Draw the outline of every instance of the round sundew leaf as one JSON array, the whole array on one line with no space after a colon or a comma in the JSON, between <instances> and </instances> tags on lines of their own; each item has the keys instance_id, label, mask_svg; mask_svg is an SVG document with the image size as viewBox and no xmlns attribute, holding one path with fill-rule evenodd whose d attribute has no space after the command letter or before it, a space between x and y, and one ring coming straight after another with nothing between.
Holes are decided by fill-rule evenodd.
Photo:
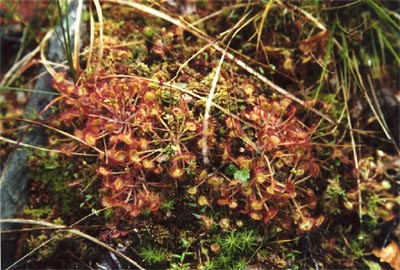
<instances>
[{"instance_id":1,"label":"round sundew leaf","mask_svg":"<svg viewBox=\"0 0 400 270\"><path fill-rule=\"evenodd\" d=\"M261 184L264 183L267 177L266 175L260 172L258 172L257 174L256 172L255 178L257 182L257 183Z\"/></svg>"},{"instance_id":2,"label":"round sundew leaf","mask_svg":"<svg viewBox=\"0 0 400 270\"><path fill-rule=\"evenodd\" d=\"M221 221L220 219L219 224L223 230L228 230L230 226L230 222L229 218L221 218Z\"/></svg>"},{"instance_id":3,"label":"round sundew leaf","mask_svg":"<svg viewBox=\"0 0 400 270\"><path fill-rule=\"evenodd\" d=\"M199 196L197 201L200 207L201 206L210 206L208 199L203 195Z\"/></svg>"},{"instance_id":4,"label":"round sundew leaf","mask_svg":"<svg viewBox=\"0 0 400 270\"><path fill-rule=\"evenodd\" d=\"M255 90L253 85L252 84L249 84L245 85L244 89L243 89L246 94L246 95L251 96L253 95L254 90Z\"/></svg>"},{"instance_id":5,"label":"round sundew leaf","mask_svg":"<svg viewBox=\"0 0 400 270\"><path fill-rule=\"evenodd\" d=\"M268 138L268 142L274 145L276 145L280 143L280 138L278 136L274 135L273 135L269 137Z\"/></svg>"},{"instance_id":6,"label":"round sundew leaf","mask_svg":"<svg viewBox=\"0 0 400 270\"><path fill-rule=\"evenodd\" d=\"M186 123L185 121L185 129L186 129L193 132L197 130L197 127L195 122L191 121L187 121Z\"/></svg>"},{"instance_id":7,"label":"round sundew leaf","mask_svg":"<svg viewBox=\"0 0 400 270\"><path fill-rule=\"evenodd\" d=\"M228 208L235 209L236 209L238 205L238 203L234 200L232 200L230 201L228 206L230 207Z\"/></svg>"},{"instance_id":8,"label":"round sundew leaf","mask_svg":"<svg viewBox=\"0 0 400 270\"><path fill-rule=\"evenodd\" d=\"M106 124L105 125L105 129L109 132L111 132L117 129L117 125L116 127L115 123L108 123Z\"/></svg>"},{"instance_id":9,"label":"round sundew leaf","mask_svg":"<svg viewBox=\"0 0 400 270\"><path fill-rule=\"evenodd\" d=\"M229 199L218 199L217 202L218 205L229 205L230 202Z\"/></svg>"},{"instance_id":10,"label":"round sundew leaf","mask_svg":"<svg viewBox=\"0 0 400 270\"><path fill-rule=\"evenodd\" d=\"M274 167L277 167L275 168L280 169L284 167L285 165L281 158L274 163Z\"/></svg>"},{"instance_id":11,"label":"round sundew leaf","mask_svg":"<svg viewBox=\"0 0 400 270\"><path fill-rule=\"evenodd\" d=\"M266 217L265 215L264 222L265 224L269 222L271 220L277 215L278 211L278 209L273 207L270 207L267 212Z\"/></svg>"},{"instance_id":12,"label":"round sundew leaf","mask_svg":"<svg viewBox=\"0 0 400 270\"><path fill-rule=\"evenodd\" d=\"M385 203L385 209L389 211L391 211L394 207L395 206L394 202L388 201ZM400 201L400 196L399 199Z\"/></svg>"},{"instance_id":13,"label":"round sundew leaf","mask_svg":"<svg viewBox=\"0 0 400 270\"><path fill-rule=\"evenodd\" d=\"M263 204L265 203L261 200L256 200L252 202L251 203L250 205L252 209L257 211L258 210L262 210L263 208Z\"/></svg>"},{"instance_id":14,"label":"round sundew leaf","mask_svg":"<svg viewBox=\"0 0 400 270\"><path fill-rule=\"evenodd\" d=\"M206 215L201 215L201 219L203 223L205 228L206 228L206 230L210 229L214 223L214 222L213 218L205 216Z\"/></svg>"},{"instance_id":15,"label":"round sundew leaf","mask_svg":"<svg viewBox=\"0 0 400 270\"><path fill-rule=\"evenodd\" d=\"M154 101L157 97L157 95L152 91L147 91L144 96L144 100L147 102L149 102Z\"/></svg>"},{"instance_id":16,"label":"round sundew leaf","mask_svg":"<svg viewBox=\"0 0 400 270\"><path fill-rule=\"evenodd\" d=\"M144 168L147 169L154 169L155 167L154 161L149 159L143 159L142 163Z\"/></svg>"},{"instance_id":17,"label":"round sundew leaf","mask_svg":"<svg viewBox=\"0 0 400 270\"><path fill-rule=\"evenodd\" d=\"M184 172L184 169L181 168L175 164L176 165L173 165L169 171L169 175L173 178L177 179L183 176Z\"/></svg>"},{"instance_id":18,"label":"round sundew leaf","mask_svg":"<svg viewBox=\"0 0 400 270\"><path fill-rule=\"evenodd\" d=\"M111 174L111 172L104 167L102 166L100 166L97 171L98 171L98 173L104 176L107 176Z\"/></svg>"},{"instance_id":19,"label":"round sundew leaf","mask_svg":"<svg viewBox=\"0 0 400 270\"><path fill-rule=\"evenodd\" d=\"M112 206L112 203L110 202L110 198L106 196L104 196L103 198L102 196L101 202L102 206L106 207L107 208Z\"/></svg>"},{"instance_id":20,"label":"round sundew leaf","mask_svg":"<svg viewBox=\"0 0 400 270\"><path fill-rule=\"evenodd\" d=\"M201 171L198 176L198 181L200 181L204 180L207 176L207 169L206 171L205 169Z\"/></svg>"},{"instance_id":21,"label":"round sundew leaf","mask_svg":"<svg viewBox=\"0 0 400 270\"><path fill-rule=\"evenodd\" d=\"M158 198L150 202L147 206L147 210L154 212L158 210L159 210L160 206L160 201Z\"/></svg>"},{"instance_id":22,"label":"round sundew leaf","mask_svg":"<svg viewBox=\"0 0 400 270\"><path fill-rule=\"evenodd\" d=\"M133 144L134 140L133 142L132 138L130 134L120 134L119 136L119 140L123 141L125 144L129 145Z\"/></svg>"},{"instance_id":23,"label":"round sundew leaf","mask_svg":"<svg viewBox=\"0 0 400 270\"><path fill-rule=\"evenodd\" d=\"M90 133L87 133L85 136L85 140L88 144L88 145L92 146L96 144L96 139L94 135Z\"/></svg>"},{"instance_id":24,"label":"round sundew leaf","mask_svg":"<svg viewBox=\"0 0 400 270\"><path fill-rule=\"evenodd\" d=\"M139 141L139 146L141 150L147 150L149 145L149 143L146 139L142 138L140 138Z\"/></svg>"},{"instance_id":25,"label":"round sundew leaf","mask_svg":"<svg viewBox=\"0 0 400 270\"><path fill-rule=\"evenodd\" d=\"M65 73L59 72L58 72L54 74L53 79L53 83L61 83L65 81Z\"/></svg>"},{"instance_id":26,"label":"round sundew leaf","mask_svg":"<svg viewBox=\"0 0 400 270\"><path fill-rule=\"evenodd\" d=\"M131 161L136 163L140 161L140 156L138 151L134 149L133 149L129 151L129 158Z\"/></svg>"},{"instance_id":27,"label":"round sundew leaf","mask_svg":"<svg viewBox=\"0 0 400 270\"><path fill-rule=\"evenodd\" d=\"M318 164L314 162L310 162L310 173L312 177L317 177L319 174L320 169Z\"/></svg>"},{"instance_id":28,"label":"round sundew leaf","mask_svg":"<svg viewBox=\"0 0 400 270\"><path fill-rule=\"evenodd\" d=\"M119 151L115 153L114 158L116 160L120 162L124 162L126 157L126 153L123 151Z\"/></svg>"},{"instance_id":29,"label":"round sundew leaf","mask_svg":"<svg viewBox=\"0 0 400 270\"><path fill-rule=\"evenodd\" d=\"M294 156L292 155L285 155L287 156L282 156L280 160L282 160L285 164L289 166L290 165L292 165L294 160Z\"/></svg>"},{"instance_id":30,"label":"round sundew leaf","mask_svg":"<svg viewBox=\"0 0 400 270\"><path fill-rule=\"evenodd\" d=\"M212 185L214 189L216 189L222 184L223 180L221 178L214 176L210 178L207 181L207 183L211 185L211 187Z\"/></svg>"},{"instance_id":31,"label":"round sundew leaf","mask_svg":"<svg viewBox=\"0 0 400 270\"><path fill-rule=\"evenodd\" d=\"M191 187L187 190L188 194L193 195L197 194L197 188L198 187L195 186Z\"/></svg>"},{"instance_id":32,"label":"round sundew leaf","mask_svg":"<svg viewBox=\"0 0 400 270\"><path fill-rule=\"evenodd\" d=\"M114 182L114 186L117 191L121 190L123 188L124 184L121 178L117 178Z\"/></svg>"},{"instance_id":33,"label":"round sundew leaf","mask_svg":"<svg viewBox=\"0 0 400 270\"><path fill-rule=\"evenodd\" d=\"M325 219L325 217L321 215L319 217L315 219L315 226L319 227L324 221Z\"/></svg>"},{"instance_id":34,"label":"round sundew leaf","mask_svg":"<svg viewBox=\"0 0 400 270\"><path fill-rule=\"evenodd\" d=\"M129 213L131 217L135 217L139 216L141 211L140 210L139 208L135 207L129 212Z\"/></svg>"},{"instance_id":35,"label":"round sundew leaf","mask_svg":"<svg viewBox=\"0 0 400 270\"><path fill-rule=\"evenodd\" d=\"M288 98L284 98L280 101L280 105L284 107L285 108L286 108L293 102Z\"/></svg>"},{"instance_id":36,"label":"round sundew leaf","mask_svg":"<svg viewBox=\"0 0 400 270\"><path fill-rule=\"evenodd\" d=\"M250 217L254 220L262 220L263 216L262 213L261 213L257 211L253 211L249 213Z\"/></svg>"},{"instance_id":37,"label":"round sundew leaf","mask_svg":"<svg viewBox=\"0 0 400 270\"><path fill-rule=\"evenodd\" d=\"M308 219L304 219L299 225L299 229L303 231L310 231L313 227L313 222L311 218L306 218Z\"/></svg>"},{"instance_id":38,"label":"round sundew leaf","mask_svg":"<svg viewBox=\"0 0 400 270\"><path fill-rule=\"evenodd\" d=\"M268 186L266 189L267 193L272 194L272 195L275 194L275 191L273 186L271 185L272 186Z\"/></svg>"},{"instance_id":39,"label":"round sundew leaf","mask_svg":"<svg viewBox=\"0 0 400 270\"><path fill-rule=\"evenodd\" d=\"M210 245L210 247L211 251L215 253L219 253L221 249L220 245L218 243L214 243Z\"/></svg>"},{"instance_id":40,"label":"round sundew leaf","mask_svg":"<svg viewBox=\"0 0 400 270\"><path fill-rule=\"evenodd\" d=\"M294 169L290 171L296 175L296 176L300 176L304 175L305 171L304 170L299 168L300 169Z\"/></svg>"},{"instance_id":41,"label":"round sundew leaf","mask_svg":"<svg viewBox=\"0 0 400 270\"><path fill-rule=\"evenodd\" d=\"M245 186L243 187L242 188L242 193L246 196L248 196L252 194L253 192L252 188L250 187Z\"/></svg>"}]
</instances>

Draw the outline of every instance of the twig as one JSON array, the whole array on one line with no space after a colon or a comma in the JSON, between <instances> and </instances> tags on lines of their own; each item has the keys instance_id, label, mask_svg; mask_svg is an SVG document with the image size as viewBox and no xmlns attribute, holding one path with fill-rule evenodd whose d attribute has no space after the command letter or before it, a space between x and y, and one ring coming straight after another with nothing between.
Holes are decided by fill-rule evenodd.
<instances>
[{"instance_id":1,"label":"twig","mask_svg":"<svg viewBox=\"0 0 400 270\"><path fill-rule=\"evenodd\" d=\"M203 125L203 142L202 151L203 161L205 165L209 164L208 151L208 146L207 142L208 136L207 137L208 131L208 127L210 115L211 105L212 101L218 81L221 68L223 62L225 57L225 52L227 51L224 51L221 57L215 72L211 87L205 106L205 111Z\"/></svg>"},{"instance_id":2,"label":"twig","mask_svg":"<svg viewBox=\"0 0 400 270\"><path fill-rule=\"evenodd\" d=\"M96 63L93 74L97 71L101 63L103 56L103 21L102 10L100 4L98 0L94 0L93 2L94 2L96 10L98 16L99 24L99 46L97 58Z\"/></svg>"},{"instance_id":3,"label":"twig","mask_svg":"<svg viewBox=\"0 0 400 270\"><path fill-rule=\"evenodd\" d=\"M0 135L0 140L4 141L5 142L28 148L30 148L42 151L55 153L64 154L65 154L65 152L61 150L53 149L49 149L32 145L27 144L20 142L4 137ZM74 152L69 153L72 155L87 156L99 156L96 154L90 154Z\"/></svg>"},{"instance_id":4,"label":"twig","mask_svg":"<svg viewBox=\"0 0 400 270\"><path fill-rule=\"evenodd\" d=\"M104 155L104 151L101 150L96 147L89 144L83 140L75 136L63 131L48 125L42 123L27 119L19 118L13 118L16 120L23 121L28 123L32 125L32 124L41 126L50 130L54 131L63 135L67 137L75 140L93 149L99 153Z\"/></svg>"}]
</instances>

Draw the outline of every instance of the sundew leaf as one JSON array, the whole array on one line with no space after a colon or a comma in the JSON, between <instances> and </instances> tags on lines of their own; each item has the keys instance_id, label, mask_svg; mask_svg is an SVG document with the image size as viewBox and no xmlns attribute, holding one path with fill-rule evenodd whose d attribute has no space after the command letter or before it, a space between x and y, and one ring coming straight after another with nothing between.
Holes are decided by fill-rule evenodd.
<instances>
[{"instance_id":1,"label":"sundew leaf","mask_svg":"<svg viewBox=\"0 0 400 270\"><path fill-rule=\"evenodd\" d=\"M242 168L244 169L238 170L234 173L234 179L236 180L240 180L243 185L247 183L247 182L250 177L250 172L249 168Z\"/></svg>"}]
</instances>

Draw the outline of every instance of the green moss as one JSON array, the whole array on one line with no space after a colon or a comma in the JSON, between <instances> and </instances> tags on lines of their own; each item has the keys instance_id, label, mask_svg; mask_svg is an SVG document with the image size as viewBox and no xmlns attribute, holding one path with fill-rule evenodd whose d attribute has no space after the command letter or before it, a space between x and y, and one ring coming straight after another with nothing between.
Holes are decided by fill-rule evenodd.
<instances>
[{"instance_id":1,"label":"green moss","mask_svg":"<svg viewBox=\"0 0 400 270\"><path fill-rule=\"evenodd\" d=\"M90 177L94 175L93 167L88 165L84 162L77 163L72 160L65 160L63 156L40 151L33 153L29 160L30 168L30 177L32 180L32 193L29 200L31 204L27 209L26 214L33 215L37 215L41 213L50 215L50 209L56 210L55 217L60 216L67 220L76 220L79 215L79 209L81 209L81 215L90 210L87 206L96 207L94 203L88 206L88 202L85 198L84 194L80 193L78 187L71 187L70 184L74 182L79 182L79 187L85 187L87 193L96 189ZM86 196L95 197L99 195L96 192ZM81 207L83 202L87 208ZM96 202L96 198L92 200Z\"/></svg>"},{"instance_id":2,"label":"green moss","mask_svg":"<svg viewBox=\"0 0 400 270\"><path fill-rule=\"evenodd\" d=\"M163 248L159 248L154 246L146 246L141 248L139 253L142 258L148 265L152 266L159 265L166 262L167 261L168 253L167 249Z\"/></svg>"},{"instance_id":3,"label":"green moss","mask_svg":"<svg viewBox=\"0 0 400 270\"><path fill-rule=\"evenodd\" d=\"M40 208L34 209L30 208L32 207L26 206L23 211L24 215L29 217L33 219L47 219L52 212L53 212L53 208L47 205Z\"/></svg>"}]
</instances>

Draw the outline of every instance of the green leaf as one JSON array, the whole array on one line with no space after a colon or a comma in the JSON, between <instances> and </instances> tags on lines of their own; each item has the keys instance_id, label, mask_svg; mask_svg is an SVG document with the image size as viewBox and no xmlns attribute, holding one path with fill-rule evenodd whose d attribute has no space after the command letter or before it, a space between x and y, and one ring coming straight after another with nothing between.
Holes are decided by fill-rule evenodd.
<instances>
[{"instance_id":1,"label":"green leaf","mask_svg":"<svg viewBox=\"0 0 400 270\"><path fill-rule=\"evenodd\" d=\"M191 214L198 219L201 219L201 215L194 213Z\"/></svg>"},{"instance_id":2,"label":"green leaf","mask_svg":"<svg viewBox=\"0 0 400 270\"><path fill-rule=\"evenodd\" d=\"M234 178L235 180L239 180L243 183L241 184L246 184L248 179L250 178L250 172L249 168L244 168L240 170L237 170L234 174Z\"/></svg>"},{"instance_id":3,"label":"green leaf","mask_svg":"<svg viewBox=\"0 0 400 270\"><path fill-rule=\"evenodd\" d=\"M49 170L53 170L58 168L59 167L58 164L48 164L50 165L46 165L45 168L45 169Z\"/></svg>"},{"instance_id":4,"label":"green leaf","mask_svg":"<svg viewBox=\"0 0 400 270\"><path fill-rule=\"evenodd\" d=\"M235 166L237 165L231 164L229 164L224 171L226 175L231 177L235 175L234 174L238 171L238 168Z\"/></svg>"}]
</instances>

